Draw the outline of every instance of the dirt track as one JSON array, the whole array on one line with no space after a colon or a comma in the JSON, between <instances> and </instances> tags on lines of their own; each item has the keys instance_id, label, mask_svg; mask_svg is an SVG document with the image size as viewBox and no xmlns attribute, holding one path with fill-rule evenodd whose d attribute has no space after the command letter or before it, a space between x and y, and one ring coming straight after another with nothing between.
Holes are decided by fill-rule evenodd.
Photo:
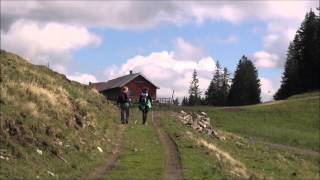
<instances>
[{"instance_id":1,"label":"dirt track","mask_svg":"<svg viewBox=\"0 0 320 180\"><path fill-rule=\"evenodd\" d=\"M121 126L117 132L117 140L116 145L112 152L112 154L107 155L105 159L105 163L100 165L97 167L90 173L86 179L87 180L99 180L104 179L108 172L110 172L116 165L120 155L123 143L123 134L125 127L123 126Z\"/></svg>"},{"instance_id":2,"label":"dirt track","mask_svg":"<svg viewBox=\"0 0 320 180\"><path fill-rule=\"evenodd\" d=\"M181 163L181 161L179 153L177 146L174 141L165 131L162 126L158 116L156 112L155 111L154 118L152 113L152 123L158 134L160 141L164 148L165 154L165 170L164 179L167 180L179 180L184 179L183 176L183 171Z\"/></svg>"},{"instance_id":3,"label":"dirt track","mask_svg":"<svg viewBox=\"0 0 320 180\"><path fill-rule=\"evenodd\" d=\"M319 158L320 157L320 153L319 152L308 149L304 149L288 145L283 144L279 144L275 143L267 142L255 139L251 139L250 141L251 143L262 144L267 146L271 148L283 150L296 153L301 155L305 155L310 156L315 158Z\"/></svg>"}]
</instances>

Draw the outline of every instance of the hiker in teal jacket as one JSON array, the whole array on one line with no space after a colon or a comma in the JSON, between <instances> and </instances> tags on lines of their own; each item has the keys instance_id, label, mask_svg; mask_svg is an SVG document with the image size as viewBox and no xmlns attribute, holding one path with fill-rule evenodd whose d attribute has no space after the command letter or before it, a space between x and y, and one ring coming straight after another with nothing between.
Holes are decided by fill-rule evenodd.
<instances>
[{"instance_id":1,"label":"hiker in teal jacket","mask_svg":"<svg viewBox=\"0 0 320 180\"><path fill-rule=\"evenodd\" d=\"M148 111L152 108L152 100L148 92L148 89L147 88L143 88L139 99L139 108L142 112L143 124L146 124L147 116Z\"/></svg>"}]
</instances>

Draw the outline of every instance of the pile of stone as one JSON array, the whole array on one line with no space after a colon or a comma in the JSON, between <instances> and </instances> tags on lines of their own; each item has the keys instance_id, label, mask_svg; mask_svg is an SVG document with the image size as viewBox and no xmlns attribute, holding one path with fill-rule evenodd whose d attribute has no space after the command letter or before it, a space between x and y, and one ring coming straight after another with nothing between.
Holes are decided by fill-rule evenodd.
<instances>
[{"instance_id":1,"label":"pile of stone","mask_svg":"<svg viewBox=\"0 0 320 180\"><path fill-rule=\"evenodd\" d=\"M217 132L214 128L210 122L210 118L208 116L205 112L197 113L188 113L182 110L178 115L178 120L180 120L183 124L196 130L201 133L216 137L216 138L220 139Z\"/></svg>"}]
</instances>

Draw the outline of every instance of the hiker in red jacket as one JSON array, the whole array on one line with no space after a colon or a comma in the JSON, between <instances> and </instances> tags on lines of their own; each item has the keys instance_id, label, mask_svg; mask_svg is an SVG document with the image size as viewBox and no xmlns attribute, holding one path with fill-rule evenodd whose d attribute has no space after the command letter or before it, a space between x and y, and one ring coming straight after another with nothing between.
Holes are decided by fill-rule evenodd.
<instances>
[{"instance_id":1,"label":"hiker in red jacket","mask_svg":"<svg viewBox=\"0 0 320 180\"><path fill-rule=\"evenodd\" d=\"M121 91L120 95L118 96L117 103L120 107L121 113L121 123L124 124L128 124L129 117L129 113L130 99L128 97L128 87L126 86L124 86Z\"/></svg>"},{"instance_id":2,"label":"hiker in red jacket","mask_svg":"<svg viewBox=\"0 0 320 180\"><path fill-rule=\"evenodd\" d=\"M150 110L152 105L152 101L151 97L148 92L148 89L147 88L143 88L139 99L139 108L142 112L143 124L146 124L147 116L148 111Z\"/></svg>"}]
</instances>

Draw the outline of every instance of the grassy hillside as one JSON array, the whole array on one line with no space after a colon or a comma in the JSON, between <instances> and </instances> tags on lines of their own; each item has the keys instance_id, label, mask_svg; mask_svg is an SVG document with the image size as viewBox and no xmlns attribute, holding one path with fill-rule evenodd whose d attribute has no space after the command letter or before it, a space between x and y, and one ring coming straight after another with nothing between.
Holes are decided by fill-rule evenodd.
<instances>
[{"instance_id":1,"label":"grassy hillside","mask_svg":"<svg viewBox=\"0 0 320 180\"><path fill-rule=\"evenodd\" d=\"M52 71L44 66L36 66L29 63L18 56L1 50L0 59L1 71L0 80L1 86L0 91L1 95L0 102L1 107L0 114L0 153L1 157L0 179L34 179L38 177L39 179L56 178L66 179L69 177L76 179L86 173L93 166L103 159L102 156L112 148L112 143L115 137L115 133L118 127L115 122L116 109L110 104L98 93L79 83L70 81L65 76ZM98 152L97 147L100 147L105 153Z\"/></svg>"},{"instance_id":2,"label":"grassy hillside","mask_svg":"<svg viewBox=\"0 0 320 180\"><path fill-rule=\"evenodd\" d=\"M97 172L92 170L102 168L110 159L109 154L115 154L115 147L121 143L120 153L111 172L101 175L106 179L162 179L167 174L169 158L175 155L166 153L170 149L162 140L157 130L161 129L168 133L178 151L177 158L181 160L181 168L185 179L319 179L320 157L319 153L320 137L320 96L319 92L308 93L294 96L289 99L251 106L231 107L214 107L202 106L190 107L154 106L153 111L149 116L147 127L141 124L141 113L136 107L132 107L129 125L120 127L117 122L118 110L101 95L87 86L68 80L65 76L52 71L44 66L35 66L13 54L1 50L0 59L1 72L0 77L0 92L0 179L82 179L88 175ZM224 136L226 140L219 140L200 133L185 126L180 122L176 120L177 111L181 110L190 111L202 111L207 112L218 132ZM124 132L123 138L119 144L119 132ZM162 122L158 126L153 122Z\"/></svg>"},{"instance_id":3,"label":"grassy hillside","mask_svg":"<svg viewBox=\"0 0 320 180\"><path fill-rule=\"evenodd\" d=\"M302 151L298 151L285 147L275 147L268 144L252 142L248 137L234 133L227 132L219 129L219 132L227 139L222 141L197 132L194 130L183 125L179 122L168 112L163 112L162 120L169 132L176 142L179 148L183 165L184 172L186 179L247 179L247 178L236 175L240 172L245 172L249 175L248 179L275 179L273 180L284 179L311 179L319 179L319 160L320 155L311 155ZM215 148L211 149L209 147L199 143L196 141L201 139L205 141ZM242 164L242 166L238 166L230 159L234 159ZM188 132L192 133L194 137L193 139L188 136Z\"/></svg>"},{"instance_id":4,"label":"grassy hillside","mask_svg":"<svg viewBox=\"0 0 320 180\"><path fill-rule=\"evenodd\" d=\"M320 142L319 132L320 130L320 92L313 92L290 97L288 100L276 101L264 104L249 106L219 108L207 107L196 107L191 109L196 110L200 110L208 112L210 117L215 120L216 126L221 129L254 138L254 139L266 141L274 143L279 143L297 147L309 149L319 152Z\"/></svg>"},{"instance_id":5,"label":"grassy hillside","mask_svg":"<svg viewBox=\"0 0 320 180\"><path fill-rule=\"evenodd\" d=\"M238 179L232 172L234 168L228 164L226 160L221 160L217 155L218 153L198 144L187 136L189 130L197 137L204 139L214 146L242 163L252 179L319 179L320 155L319 157L320 108L320 99L319 92L314 92L294 96L286 100L251 106L231 107L225 107L221 108L200 106L196 107L180 107L186 111L206 111L211 118L214 125L222 135L226 137L226 141L221 141L198 133L191 129L184 126L172 116L170 111L163 112L162 120L166 125L169 132L175 140L179 147L186 177L188 179L211 179L208 177L216 177L216 179Z\"/></svg>"}]
</instances>

